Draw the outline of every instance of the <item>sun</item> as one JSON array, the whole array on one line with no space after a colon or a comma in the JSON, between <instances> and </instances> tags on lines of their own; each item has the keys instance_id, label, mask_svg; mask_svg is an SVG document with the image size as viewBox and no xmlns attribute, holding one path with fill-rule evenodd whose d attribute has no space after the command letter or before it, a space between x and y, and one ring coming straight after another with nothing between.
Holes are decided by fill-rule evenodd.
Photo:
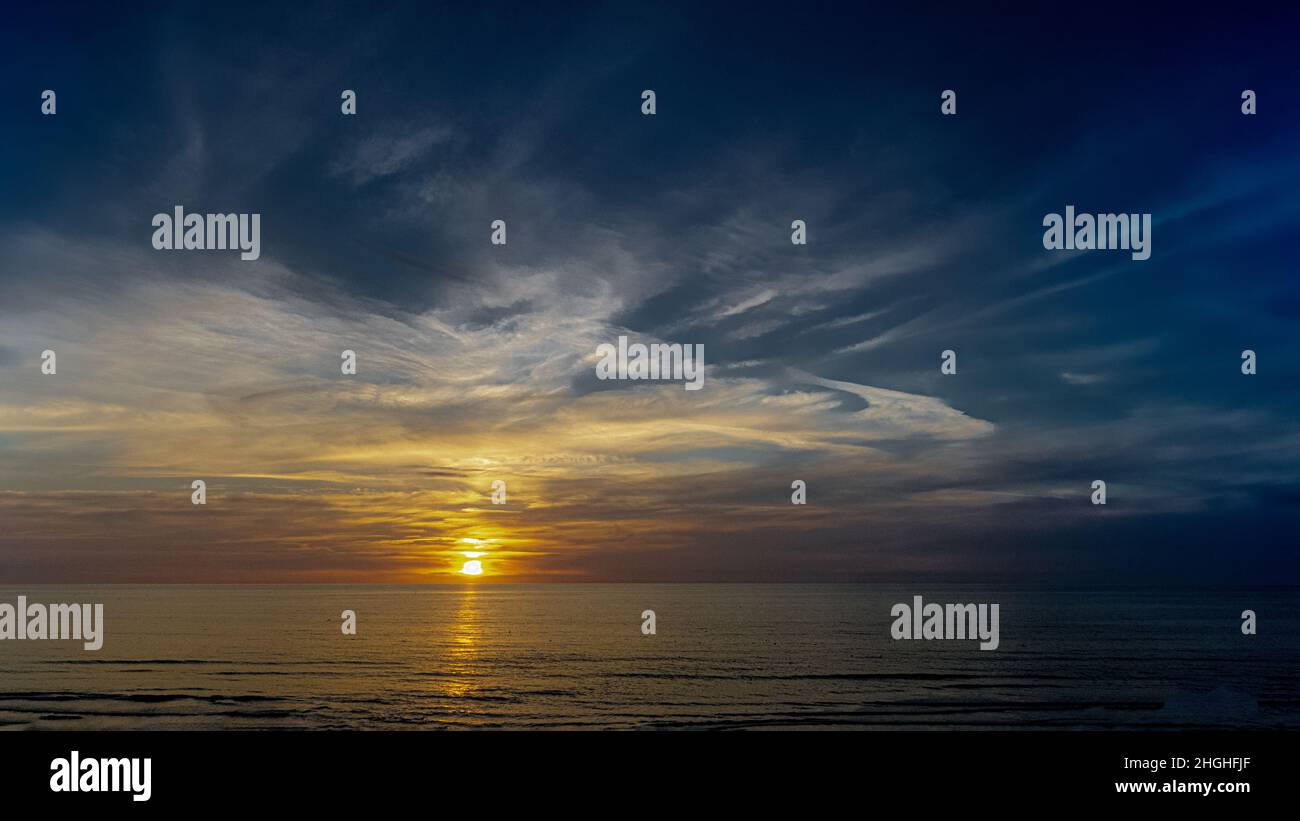
<instances>
[{"instance_id":1,"label":"sun","mask_svg":"<svg viewBox=\"0 0 1300 821\"><path fill-rule=\"evenodd\" d=\"M459 572L464 575L478 576L483 574L481 562L476 560L465 561L463 568Z\"/></svg>"}]
</instances>

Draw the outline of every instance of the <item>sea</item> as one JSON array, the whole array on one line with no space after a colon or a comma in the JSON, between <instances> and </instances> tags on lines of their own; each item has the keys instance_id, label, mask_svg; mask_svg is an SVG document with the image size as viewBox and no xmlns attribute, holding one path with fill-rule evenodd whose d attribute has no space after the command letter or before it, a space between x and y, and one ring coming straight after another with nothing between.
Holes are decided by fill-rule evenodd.
<instances>
[{"instance_id":1,"label":"sea","mask_svg":"<svg viewBox=\"0 0 1300 821\"><path fill-rule=\"evenodd\" d=\"M1300 728L1300 588L1084 589L964 585L818 584L468 584L464 585L212 585L0 586L0 602L104 603L103 649L87 652L78 641L0 640L0 729L676 729L962 730ZM928 603L998 603L999 648L981 651L978 640L894 640L891 607L919 595ZM356 613L356 635L341 631L345 609ZM1245 610L1256 613L1256 634L1241 630ZM642 632L646 610L654 611L654 635Z\"/></svg>"}]
</instances>

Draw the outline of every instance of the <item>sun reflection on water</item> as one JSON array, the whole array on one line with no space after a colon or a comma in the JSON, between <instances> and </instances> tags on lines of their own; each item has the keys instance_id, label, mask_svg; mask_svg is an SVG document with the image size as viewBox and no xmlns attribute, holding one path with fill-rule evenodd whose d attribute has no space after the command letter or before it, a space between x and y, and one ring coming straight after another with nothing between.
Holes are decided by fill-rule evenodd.
<instances>
[{"instance_id":1,"label":"sun reflection on water","mask_svg":"<svg viewBox=\"0 0 1300 821\"><path fill-rule=\"evenodd\" d=\"M451 676L446 681L446 692L449 696L462 697L475 691L478 685L476 680L480 672L478 663L483 632L482 627L482 615L479 603L480 593L476 587L468 586L461 593L461 597L450 627L447 649L446 672Z\"/></svg>"}]
</instances>

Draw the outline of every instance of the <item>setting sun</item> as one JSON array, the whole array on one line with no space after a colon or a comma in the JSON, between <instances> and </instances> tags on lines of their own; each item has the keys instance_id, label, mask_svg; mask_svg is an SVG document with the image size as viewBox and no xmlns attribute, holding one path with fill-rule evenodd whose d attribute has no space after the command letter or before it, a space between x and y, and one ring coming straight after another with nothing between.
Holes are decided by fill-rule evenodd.
<instances>
[{"instance_id":1,"label":"setting sun","mask_svg":"<svg viewBox=\"0 0 1300 821\"><path fill-rule=\"evenodd\" d=\"M465 561L463 568L459 572L465 575L482 575L483 572L481 562L476 560Z\"/></svg>"}]
</instances>

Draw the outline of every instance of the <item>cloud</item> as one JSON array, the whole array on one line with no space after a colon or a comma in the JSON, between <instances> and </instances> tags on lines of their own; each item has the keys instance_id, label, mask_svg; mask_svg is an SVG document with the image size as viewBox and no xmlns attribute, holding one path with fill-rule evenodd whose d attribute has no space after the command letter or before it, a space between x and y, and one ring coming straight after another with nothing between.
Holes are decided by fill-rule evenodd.
<instances>
[{"instance_id":1,"label":"cloud","mask_svg":"<svg viewBox=\"0 0 1300 821\"><path fill-rule=\"evenodd\" d=\"M1099 374L1089 374L1073 373L1068 371L1060 373L1060 378L1068 384L1082 386L1099 384L1106 381L1106 376Z\"/></svg>"},{"instance_id":2,"label":"cloud","mask_svg":"<svg viewBox=\"0 0 1300 821\"><path fill-rule=\"evenodd\" d=\"M876 438L905 438L921 436L931 436L942 439L964 439L986 436L997 430L992 423L970 417L966 414L949 406L941 399L800 374L812 383L854 395L866 400L867 407L852 414L854 420L861 423L863 433Z\"/></svg>"},{"instance_id":3,"label":"cloud","mask_svg":"<svg viewBox=\"0 0 1300 821\"><path fill-rule=\"evenodd\" d=\"M180 525L191 478L206 479L213 508L245 511L197 541L243 545L229 555L294 578L328 578L343 552L356 559L349 567L386 578L438 571L450 538L478 532L493 533L518 570L543 573L548 556L600 548L603 522L629 527L674 505L697 524L711 515L698 505L682 505L674 485L741 477L788 457L837 460L868 453L871 440L976 438L992 427L928 397L795 373L740 377L712 369L704 392L685 392L679 384L616 384L589 391L596 345L617 335L620 300L604 293L558 297L559 273L533 269L507 279L457 285L449 306L411 314L312 283L268 259L252 277L237 261L212 260L211 277L175 280L149 272L156 255L119 248L111 252L140 271L104 289L88 287L96 253L73 241L35 234L11 238L9 249L43 248L47 265L59 257L84 261L64 268L61 296L39 308L40 278L24 283L13 295L26 312L0 311L0 348L19 351L50 346L59 352L59 374L46 378L23 356L0 366L0 375L15 388L0 399L0 488L23 489L9 504L32 513L60 510L54 527L24 515L11 518L10 545L59 543L71 551L124 501L117 532L162 551L158 534ZM520 505L504 528L483 498L494 478L507 478ZM675 527L647 523L639 546L684 544ZM357 351L358 374L344 377L339 368L342 349ZM507 322L482 322L486 311L514 305ZM866 409L846 410L843 394L866 400ZM15 546L31 567L43 566L39 555ZM613 488L621 498L596 501Z\"/></svg>"},{"instance_id":4,"label":"cloud","mask_svg":"<svg viewBox=\"0 0 1300 821\"><path fill-rule=\"evenodd\" d=\"M426 126L418 128L403 128L387 134L376 134L363 138L357 142L344 154L330 164L329 171L330 175L346 177L353 186L360 186L379 178L391 176L409 167L429 152L435 146L448 142L455 132L444 126Z\"/></svg>"},{"instance_id":5,"label":"cloud","mask_svg":"<svg viewBox=\"0 0 1300 821\"><path fill-rule=\"evenodd\" d=\"M104 125L65 132L55 154L15 144L14 191L27 192L0 225L0 563L11 578L56 579L391 580L442 578L459 537L495 539L493 553L516 578L856 578L958 571L980 579L1009 566L1080 568L1110 543L1127 552L1148 539L1109 538L1114 520L1145 521L1186 555L1178 517L1221 514L1236 527L1293 509L1300 441L1291 433L1295 302L1287 258L1265 242L1297 207L1284 196L1300 164L1271 162L1290 141L1285 129L1207 166L1169 134L1154 115L1138 131L1100 127L1079 137L1073 114L1011 144L975 130L954 141L950 123L913 116L925 83L877 88L870 118L828 105L861 79L796 61L773 69L782 81L826 95L778 95L787 112L755 132L750 101L712 94L701 109L675 91L709 77L696 66L651 64L684 26L632 23L616 38L599 22L502 58L510 84L438 73L439 56L419 51L397 72L378 58L425 29L418 13L321 19L274 42L242 23L213 47L209 29L169 14L167 47L108 61L102 92L123 76L163 77ZM1166 254L1141 267L1092 253L1044 254L1041 214L1087 196L1109 208L1153 209ZM147 248L151 213L178 204L265 213L265 253L255 266L212 253L159 254ZM707 345L706 390L595 380L594 348L619 336ZM337 93L369 75L386 78L356 121L337 115ZM661 80L658 119L636 113L648 65ZM962 352L961 376L940 377L935 356L949 346ZM1086 504L1088 482L1104 476L1113 492L1105 511ZM1261 351L1261 374L1240 378L1236 354L1248 345ZM210 481L210 507L197 512L187 502L193 477ZM499 37L499 20L462 20L465 36ZM491 506L486 493L493 478L509 481L511 505ZM1015 83L992 91L1003 104L1040 95ZM794 477L810 482L807 510L788 504ZM510 245L490 245L487 225L508 219ZM58 376L38 373L39 350L58 350ZM383 98L404 101L402 118L377 119ZM793 217L807 220L809 245L789 243ZM358 352L357 376L339 373L341 350ZM217 100L252 101L233 119ZM319 43L340 44L321 61Z\"/></svg>"},{"instance_id":6,"label":"cloud","mask_svg":"<svg viewBox=\"0 0 1300 821\"><path fill-rule=\"evenodd\" d=\"M774 289L767 289L737 304L723 309L713 315L715 319L722 319L738 315L768 303L778 295Z\"/></svg>"}]
</instances>

